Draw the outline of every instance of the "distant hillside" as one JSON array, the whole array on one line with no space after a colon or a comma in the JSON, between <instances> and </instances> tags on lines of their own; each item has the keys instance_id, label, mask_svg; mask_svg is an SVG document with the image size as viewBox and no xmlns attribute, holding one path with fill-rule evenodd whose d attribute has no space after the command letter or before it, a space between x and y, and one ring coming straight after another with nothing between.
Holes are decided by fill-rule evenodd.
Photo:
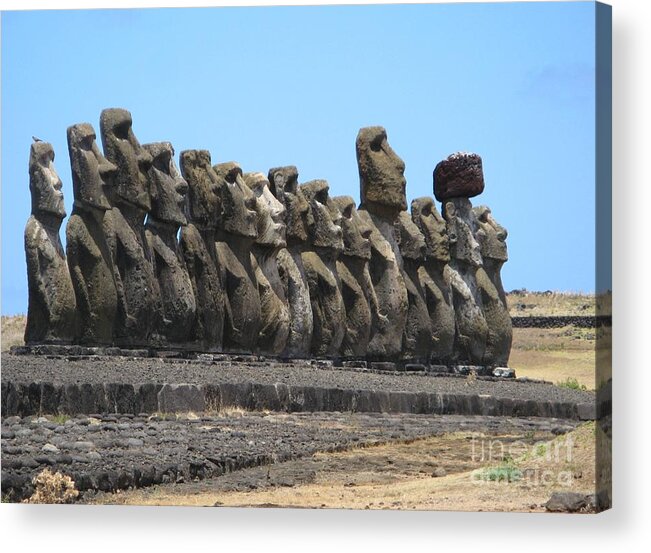
<instances>
[{"instance_id":1,"label":"distant hillside","mask_svg":"<svg viewBox=\"0 0 651 553\"><path fill-rule=\"evenodd\" d=\"M601 295L595 300L595 294L580 294L548 291L542 292L533 292L525 290L514 290L507 294L507 301L511 317L521 317L534 316L538 317L555 316L594 316L598 307L600 315L611 313L611 294Z\"/></svg>"}]
</instances>

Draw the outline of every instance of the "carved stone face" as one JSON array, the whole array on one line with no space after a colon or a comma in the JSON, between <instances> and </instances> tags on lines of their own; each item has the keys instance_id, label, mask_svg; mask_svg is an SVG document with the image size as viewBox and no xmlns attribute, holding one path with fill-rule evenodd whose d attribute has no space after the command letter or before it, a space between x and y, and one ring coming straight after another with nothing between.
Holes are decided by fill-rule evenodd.
<instances>
[{"instance_id":1,"label":"carved stone face","mask_svg":"<svg viewBox=\"0 0 651 553\"><path fill-rule=\"evenodd\" d=\"M424 236L416 225L407 211L402 211L398 216L396 225L398 232L400 252L403 258L413 260L420 260L424 259L426 246Z\"/></svg>"},{"instance_id":2,"label":"carved stone face","mask_svg":"<svg viewBox=\"0 0 651 553\"><path fill-rule=\"evenodd\" d=\"M255 209L257 214L257 234L258 232L257 244L277 248L281 248L286 246L286 229L284 221L285 215L285 207L271 192L268 179L261 173L248 173L244 175L244 181L253 193L256 199Z\"/></svg>"},{"instance_id":3,"label":"carved stone face","mask_svg":"<svg viewBox=\"0 0 651 553\"><path fill-rule=\"evenodd\" d=\"M50 214L62 219L66 216L62 188L62 183L57 173L53 163L55 156L52 145L45 142L36 142L31 145L29 163L30 189L32 200L32 214L43 213Z\"/></svg>"},{"instance_id":4,"label":"carved stone face","mask_svg":"<svg viewBox=\"0 0 651 553\"><path fill-rule=\"evenodd\" d=\"M114 187L113 178L117 172L117 167L106 159L102 154L96 142L96 137L94 129L90 124L84 123L71 126L67 130L67 138L72 170L73 191L75 200L85 205L105 211L111 208L104 187Z\"/></svg>"},{"instance_id":5,"label":"carved stone face","mask_svg":"<svg viewBox=\"0 0 651 553\"><path fill-rule=\"evenodd\" d=\"M250 238L257 238L257 224L256 199L252 191L244 182L240 166L234 162L228 162L213 166L221 184L222 208L222 217L221 226L224 231L234 235Z\"/></svg>"},{"instance_id":6,"label":"carved stone face","mask_svg":"<svg viewBox=\"0 0 651 553\"><path fill-rule=\"evenodd\" d=\"M450 248L446 222L437 210L432 198L424 197L412 201L411 207L412 219L423 234L426 246L426 256L442 263L448 263L450 260Z\"/></svg>"},{"instance_id":7,"label":"carved stone face","mask_svg":"<svg viewBox=\"0 0 651 553\"><path fill-rule=\"evenodd\" d=\"M322 248L338 255L343 251L344 246L342 228L337 224L339 216L333 214L335 206L332 204L328 195L329 189L328 183L324 180L314 180L300 186L309 205L310 210L309 213L308 228L309 240L314 247Z\"/></svg>"},{"instance_id":8,"label":"carved stone face","mask_svg":"<svg viewBox=\"0 0 651 553\"><path fill-rule=\"evenodd\" d=\"M148 173L150 184L150 192L152 204L151 215L153 219L160 221L177 225L185 225L187 221L185 214L185 202L188 191L188 184L182 177L174 161L174 149L168 141L143 145L143 148L149 153L153 161Z\"/></svg>"},{"instance_id":9,"label":"carved stone face","mask_svg":"<svg viewBox=\"0 0 651 553\"><path fill-rule=\"evenodd\" d=\"M188 194L187 213L189 221L205 229L216 229L220 218L221 210L220 180L212 168L210 153L206 150L187 150L180 153L180 164L181 172L188 185Z\"/></svg>"},{"instance_id":10,"label":"carved stone face","mask_svg":"<svg viewBox=\"0 0 651 553\"><path fill-rule=\"evenodd\" d=\"M369 238L372 232L371 227L362 219L357 211L353 198L349 196L339 196L332 198L332 201L337 207L341 215L340 223L343 233L343 238L344 246L343 255L367 260L371 258L371 243Z\"/></svg>"},{"instance_id":11,"label":"carved stone face","mask_svg":"<svg viewBox=\"0 0 651 553\"><path fill-rule=\"evenodd\" d=\"M406 180L404 176L405 166L404 162L393 150L388 143L385 129L379 126L363 128L359 131L356 142L356 149L361 188L361 194L362 206L370 203L382 206L395 213L407 209L406 196Z\"/></svg>"},{"instance_id":12,"label":"carved stone face","mask_svg":"<svg viewBox=\"0 0 651 553\"><path fill-rule=\"evenodd\" d=\"M127 110L116 108L102 110L100 118L100 130L105 153L107 158L118 167L116 178L116 194L123 200L147 212L151 209L147 175L152 159L145 149L140 145L133 132L131 115Z\"/></svg>"},{"instance_id":13,"label":"carved stone face","mask_svg":"<svg viewBox=\"0 0 651 553\"><path fill-rule=\"evenodd\" d=\"M289 166L271 169L268 176L271 191L278 200L285 206L286 232L288 242L293 243L304 243L308 237L308 221L309 205L298 185L298 172L295 166Z\"/></svg>"},{"instance_id":14,"label":"carved stone face","mask_svg":"<svg viewBox=\"0 0 651 553\"><path fill-rule=\"evenodd\" d=\"M506 240L508 234L506 229L497 223L493 217L490 208L483 206L472 208L477 218L479 227L476 236L481 248L482 257L486 259L493 259L504 262L508 260Z\"/></svg>"},{"instance_id":15,"label":"carved stone face","mask_svg":"<svg viewBox=\"0 0 651 553\"><path fill-rule=\"evenodd\" d=\"M474 216L471 209L469 200L462 198L457 198L444 204L444 217L447 222L451 258L474 267L479 267L483 265L480 246L473 234L471 226L471 221Z\"/></svg>"}]
</instances>

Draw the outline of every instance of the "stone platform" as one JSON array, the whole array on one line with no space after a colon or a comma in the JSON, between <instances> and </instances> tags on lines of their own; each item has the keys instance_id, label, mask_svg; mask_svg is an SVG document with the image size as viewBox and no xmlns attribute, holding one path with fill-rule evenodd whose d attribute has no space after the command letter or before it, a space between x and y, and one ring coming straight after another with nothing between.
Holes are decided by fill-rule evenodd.
<instances>
[{"instance_id":1,"label":"stone platform","mask_svg":"<svg viewBox=\"0 0 651 553\"><path fill-rule=\"evenodd\" d=\"M258 357L207 355L191 359L111 356L98 355L86 356L20 355L2 354L2 415L75 414L182 412L208 412L234 408L256 411L305 412L325 411L544 417L584 420L594 419L594 393L556 387L547 383L488 377L465 377L423 372L389 372L347 367L335 367L329 363L299 361L287 362L266 360Z\"/></svg>"}]
</instances>

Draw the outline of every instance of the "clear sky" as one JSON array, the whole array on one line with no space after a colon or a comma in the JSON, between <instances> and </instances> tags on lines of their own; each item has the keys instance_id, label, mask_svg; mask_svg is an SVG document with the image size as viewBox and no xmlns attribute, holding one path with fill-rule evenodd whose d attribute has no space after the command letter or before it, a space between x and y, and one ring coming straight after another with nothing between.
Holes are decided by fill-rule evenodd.
<instances>
[{"instance_id":1,"label":"clear sky","mask_svg":"<svg viewBox=\"0 0 651 553\"><path fill-rule=\"evenodd\" d=\"M106 106L130 109L139 142L171 141L177 151L194 148L211 150L213 163L237 160L245 171L266 171L272 166L296 164L301 182L322 177L329 181L332 195L348 194L360 198L354 143L359 127L382 124L387 130L390 144L406 163L408 201L432 193L432 172L437 162L456 151L474 151L483 157L486 189L473 203L490 205L496 219L509 230L509 260L502 272L506 290L525 287L531 290L594 291L595 163L595 5L590 2L462 4L2 12L2 314L27 312L27 284L22 232L30 212L28 161L32 134L53 144L68 213L72 210L73 197L65 129L73 123L91 122L99 135L99 113ZM60 233L65 241L65 220Z\"/></svg>"}]
</instances>

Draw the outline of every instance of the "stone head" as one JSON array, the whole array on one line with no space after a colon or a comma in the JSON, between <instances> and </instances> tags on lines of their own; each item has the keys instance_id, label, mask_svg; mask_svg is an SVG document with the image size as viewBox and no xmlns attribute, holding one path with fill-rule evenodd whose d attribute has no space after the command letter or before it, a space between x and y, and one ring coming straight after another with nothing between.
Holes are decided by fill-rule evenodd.
<instances>
[{"instance_id":1,"label":"stone head","mask_svg":"<svg viewBox=\"0 0 651 553\"><path fill-rule=\"evenodd\" d=\"M139 143L132 129L132 116L127 110L117 108L102 110L100 118L100 130L104 149L107 159L116 165L118 169L116 176L116 194L119 199L146 212L150 211L151 205L147 174L152 162L151 156Z\"/></svg>"},{"instance_id":2,"label":"stone head","mask_svg":"<svg viewBox=\"0 0 651 553\"><path fill-rule=\"evenodd\" d=\"M302 191L298 185L298 172L295 166L278 167L269 170L268 177L271 191L276 198L285 206L286 232L288 245L304 243L308 237L308 224L309 206Z\"/></svg>"},{"instance_id":3,"label":"stone head","mask_svg":"<svg viewBox=\"0 0 651 553\"><path fill-rule=\"evenodd\" d=\"M413 221L411 216L406 210L399 213L396 223L396 227L399 247L403 259L416 260L424 260L426 251L426 246L425 239L418 227Z\"/></svg>"},{"instance_id":4,"label":"stone head","mask_svg":"<svg viewBox=\"0 0 651 553\"><path fill-rule=\"evenodd\" d=\"M67 132L67 139L72 172L73 193L75 200L83 205L88 206L104 211L112 208L105 192L105 188L112 188L114 184L114 178L117 172L117 167L106 159L102 154L96 142L96 135L92 126L86 122L68 127Z\"/></svg>"},{"instance_id":5,"label":"stone head","mask_svg":"<svg viewBox=\"0 0 651 553\"><path fill-rule=\"evenodd\" d=\"M407 210L406 195L406 181L404 176L405 166L404 162L393 150L387 140L387 134L383 127L375 126L360 129L356 142L356 148L361 190L361 206L375 205L391 216L395 217L399 211Z\"/></svg>"},{"instance_id":6,"label":"stone head","mask_svg":"<svg viewBox=\"0 0 651 553\"><path fill-rule=\"evenodd\" d=\"M508 259L506 240L508 234L506 229L497 223L493 217L490 208L483 206L472 208L477 219L478 227L476 234L476 238L480 245L483 259L493 259L499 261L506 262Z\"/></svg>"},{"instance_id":7,"label":"stone head","mask_svg":"<svg viewBox=\"0 0 651 553\"><path fill-rule=\"evenodd\" d=\"M285 207L272 193L269 186L269 180L261 173L247 173L243 175L246 184L252 191L256 199L255 208L257 215L257 244L264 246L276 248L286 247Z\"/></svg>"},{"instance_id":8,"label":"stone head","mask_svg":"<svg viewBox=\"0 0 651 553\"><path fill-rule=\"evenodd\" d=\"M357 211L355 202L351 196L338 196L331 199L336 206L341 214L340 225L342 229L344 246L343 255L367 260L371 258L371 246L370 237L372 230L370 226L362 219Z\"/></svg>"},{"instance_id":9,"label":"stone head","mask_svg":"<svg viewBox=\"0 0 651 553\"><path fill-rule=\"evenodd\" d=\"M188 185L181 175L175 163L173 146L168 142L159 142L143 145L143 147L152 158L152 164L148 172L150 184L150 194L152 205L150 214L153 219L178 226L187 224L185 212L185 204L188 191Z\"/></svg>"},{"instance_id":10,"label":"stone head","mask_svg":"<svg viewBox=\"0 0 651 553\"><path fill-rule=\"evenodd\" d=\"M411 212L413 221L423 234L425 240L426 250L426 257L442 263L448 263L450 260L450 248L446 222L438 211L432 198L428 197L420 197L411 202Z\"/></svg>"},{"instance_id":11,"label":"stone head","mask_svg":"<svg viewBox=\"0 0 651 553\"><path fill-rule=\"evenodd\" d=\"M257 239L257 225L256 198L251 189L245 184L240 166L234 162L227 162L213 166L219 180L222 200L222 214L221 227L223 231L234 235Z\"/></svg>"},{"instance_id":12,"label":"stone head","mask_svg":"<svg viewBox=\"0 0 651 553\"><path fill-rule=\"evenodd\" d=\"M450 258L473 267L479 267L483 265L480 246L474 236L473 229L474 214L469 200L465 198L456 198L443 203L443 216L446 221L449 240L450 242Z\"/></svg>"},{"instance_id":13,"label":"stone head","mask_svg":"<svg viewBox=\"0 0 651 553\"><path fill-rule=\"evenodd\" d=\"M182 175L188 185L188 199L186 205L186 214L188 221L204 229L213 230L217 227L221 214L221 202L220 181L212 167L210 152L206 150L187 150L180 153L180 167Z\"/></svg>"},{"instance_id":14,"label":"stone head","mask_svg":"<svg viewBox=\"0 0 651 553\"><path fill-rule=\"evenodd\" d=\"M31 145L29 163L30 188L32 203L32 214L44 213L63 219L66 215L62 190L62 182L57 173L53 163L55 156L53 146L48 142L36 141Z\"/></svg>"},{"instance_id":15,"label":"stone head","mask_svg":"<svg viewBox=\"0 0 651 553\"><path fill-rule=\"evenodd\" d=\"M326 180L314 180L304 184L300 187L309 205L308 234L311 245L329 251L333 254L338 255L343 251L344 246L342 229L338 224L342 215L338 215L336 207L329 198L329 186Z\"/></svg>"}]
</instances>

